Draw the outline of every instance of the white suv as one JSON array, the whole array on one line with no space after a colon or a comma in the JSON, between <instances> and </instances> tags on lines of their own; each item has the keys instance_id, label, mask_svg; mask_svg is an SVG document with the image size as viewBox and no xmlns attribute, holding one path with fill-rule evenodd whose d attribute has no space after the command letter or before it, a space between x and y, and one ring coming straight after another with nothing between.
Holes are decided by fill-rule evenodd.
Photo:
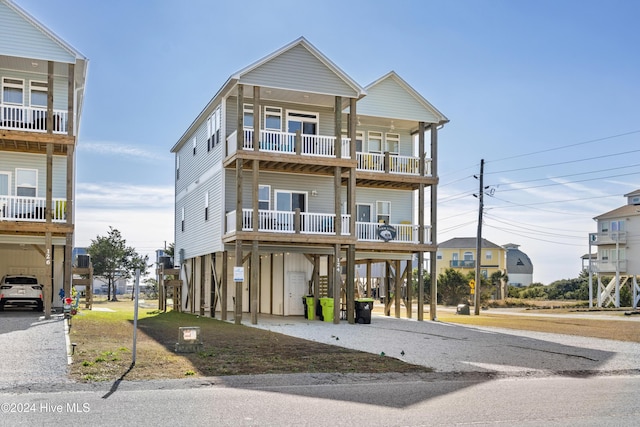
<instances>
[{"instance_id":1,"label":"white suv","mask_svg":"<svg viewBox=\"0 0 640 427\"><path fill-rule=\"evenodd\" d=\"M38 283L38 279L34 276L22 275L5 275L0 283L0 311L4 309L5 305L22 306L33 306L34 310L39 311L43 311L43 289L42 285Z\"/></svg>"}]
</instances>

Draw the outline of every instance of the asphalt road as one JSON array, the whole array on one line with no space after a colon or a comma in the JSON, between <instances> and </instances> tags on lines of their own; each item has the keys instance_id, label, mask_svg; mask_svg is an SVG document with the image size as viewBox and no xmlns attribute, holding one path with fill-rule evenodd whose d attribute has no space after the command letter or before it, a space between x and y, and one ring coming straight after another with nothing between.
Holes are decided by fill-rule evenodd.
<instances>
[{"instance_id":1,"label":"asphalt road","mask_svg":"<svg viewBox=\"0 0 640 427\"><path fill-rule=\"evenodd\" d=\"M374 316L370 325L335 324L294 318L262 316L257 327L317 341L375 353L433 367L435 372L421 375L305 374L223 377L145 382L121 381L96 384L77 384L66 380L67 360L64 322L59 318L44 320L39 313L4 311L0 316L0 425L165 425L168 421L180 425L310 425L394 426L399 425L590 425L635 426L640 415L636 400L640 392L640 344L553 334L484 328Z\"/></svg>"}]
</instances>

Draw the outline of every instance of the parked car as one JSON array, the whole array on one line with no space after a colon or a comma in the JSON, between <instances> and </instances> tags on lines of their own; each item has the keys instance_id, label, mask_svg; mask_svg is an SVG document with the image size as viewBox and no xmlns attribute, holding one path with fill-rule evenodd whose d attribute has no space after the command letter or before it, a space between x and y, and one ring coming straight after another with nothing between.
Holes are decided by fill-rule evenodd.
<instances>
[{"instance_id":1,"label":"parked car","mask_svg":"<svg viewBox=\"0 0 640 427\"><path fill-rule=\"evenodd\" d=\"M23 275L5 275L0 282L0 311L4 309L5 305L20 306L32 306L35 311L43 311L44 306L43 301L43 288L35 276Z\"/></svg>"}]
</instances>

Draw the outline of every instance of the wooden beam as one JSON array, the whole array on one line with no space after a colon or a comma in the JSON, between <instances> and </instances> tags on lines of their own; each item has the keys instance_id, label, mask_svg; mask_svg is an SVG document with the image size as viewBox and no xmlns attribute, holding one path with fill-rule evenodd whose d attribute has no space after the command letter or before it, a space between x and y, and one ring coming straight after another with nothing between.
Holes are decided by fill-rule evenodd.
<instances>
[{"instance_id":1,"label":"wooden beam","mask_svg":"<svg viewBox=\"0 0 640 427\"><path fill-rule=\"evenodd\" d=\"M257 240L253 240L252 243L251 258L251 262L250 266L251 270L251 277L249 282L250 298L251 324L258 324L258 305L259 287L260 269L259 248Z\"/></svg>"},{"instance_id":2,"label":"wooden beam","mask_svg":"<svg viewBox=\"0 0 640 427\"><path fill-rule=\"evenodd\" d=\"M437 289L436 254L436 249L430 252L431 293L430 314L430 320L437 320ZM431 199L431 243L437 246L437 184L430 187ZM430 124L431 144L432 174L435 178L438 176L437 147L437 128L436 124Z\"/></svg>"}]
</instances>

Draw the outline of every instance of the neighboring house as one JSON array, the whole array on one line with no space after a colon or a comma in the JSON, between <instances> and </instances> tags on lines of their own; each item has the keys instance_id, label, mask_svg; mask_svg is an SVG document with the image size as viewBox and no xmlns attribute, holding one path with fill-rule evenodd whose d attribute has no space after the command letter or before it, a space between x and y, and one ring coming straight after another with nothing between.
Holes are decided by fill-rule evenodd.
<instances>
[{"instance_id":1,"label":"neighboring house","mask_svg":"<svg viewBox=\"0 0 640 427\"><path fill-rule=\"evenodd\" d=\"M0 0L0 274L18 273L36 275L50 295L45 302L45 308L60 305L59 290L64 289L68 294L71 284L74 234L75 150L84 95L87 59L11 1Z\"/></svg>"},{"instance_id":2,"label":"neighboring house","mask_svg":"<svg viewBox=\"0 0 640 427\"><path fill-rule=\"evenodd\" d=\"M590 244L597 247L597 260L592 260L590 273L596 273L598 282L598 291L597 298L598 306L607 306L612 304L619 308L620 304L619 292L621 287L626 285L631 287L633 298L633 307L637 306L640 299L640 289L638 285L638 278L640 274L640 189L624 195L627 199L627 204L618 208L595 217L597 224L597 232L589 235ZM609 283L605 284L601 281L605 277L610 277Z\"/></svg>"},{"instance_id":3,"label":"neighboring house","mask_svg":"<svg viewBox=\"0 0 640 427\"><path fill-rule=\"evenodd\" d=\"M506 257L506 268L508 276L508 285L518 287L528 287L533 281L533 265L529 257L525 253L518 249L519 245L510 243L502 246L507 250Z\"/></svg>"},{"instance_id":4,"label":"neighboring house","mask_svg":"<svg viewBox=\"0 0 640 427\"><path fill-rule=\"evenodd\" d=\"M466 276L470 272L475 272L477 258L477 239L474 237L466 237L464 238L454 238L438 244L438 248L436 256L436 271L438 275L443 274L446 270L451 268L461 273ZM494 272L507 272L506 253L506 249L485 239L482 239L480 263L480 275L484 278L489 278Z\"/></svg>"},{"instance_id":5,"label":"neighboring house","mask_svg":"<svg viewBox=\"0 0 640 427\"><path fill-rule=\"evenodd\" d=\"M251 322L257 322L257 314L303 315L303 295L332 298L334 323L343 308L352 322L356 263L386 263L396 287L410 274L413 253L435 252L436 244L431 230L435 227L435 207L437 176L437 130L449 120L392 71L364 89L303 37L230 76L170 151L175 153L175 264L180 266L184 311L221 311L223 320L234 306L236 323L245 311L251 313Z\"/></svg>"}]
</instances>

